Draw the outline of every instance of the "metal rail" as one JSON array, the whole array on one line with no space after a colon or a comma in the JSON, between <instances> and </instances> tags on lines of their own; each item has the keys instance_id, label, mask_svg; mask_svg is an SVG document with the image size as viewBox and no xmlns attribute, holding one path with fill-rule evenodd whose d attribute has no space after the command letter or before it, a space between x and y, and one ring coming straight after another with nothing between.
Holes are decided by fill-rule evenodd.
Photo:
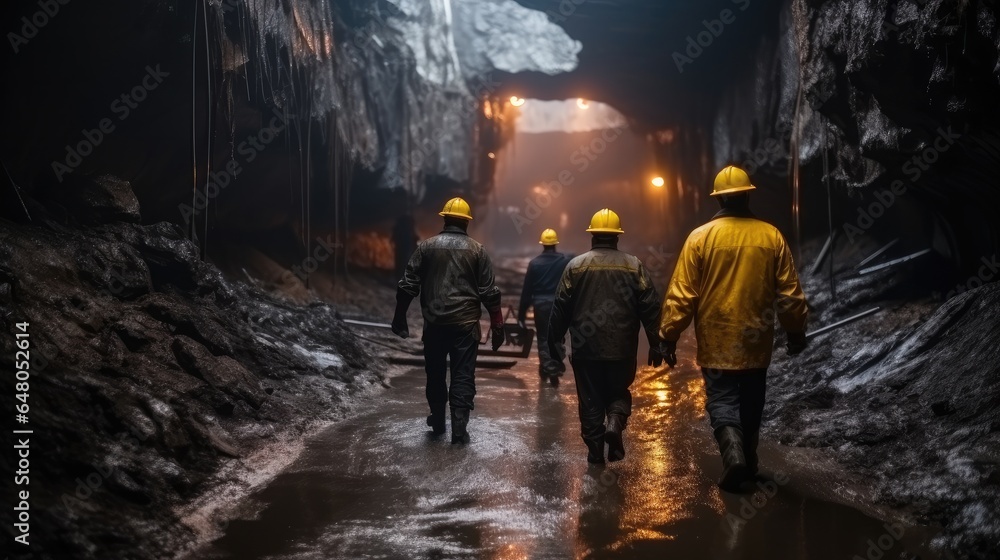
<instances>
[{"instance_id":1,"label":"metal rail","mask_svg":"<svg viewBox=\"0 0 1000 560\"><path fill-rule=\"evenodd\" d=\"M807 339L821 335L873 314L881 310L881 307L876 307L826 326L805 335Z\"/></svg>"}]
</instances>

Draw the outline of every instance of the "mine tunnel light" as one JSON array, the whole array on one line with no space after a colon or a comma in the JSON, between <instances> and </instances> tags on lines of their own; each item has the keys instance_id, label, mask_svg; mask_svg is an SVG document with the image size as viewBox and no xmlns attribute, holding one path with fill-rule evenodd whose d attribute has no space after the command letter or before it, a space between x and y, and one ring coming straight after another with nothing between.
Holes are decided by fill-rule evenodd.
<instances>
[{"instance_id":1,"label":"mine tunnel light","mask_svg":"<svg viewBox=\"0 0 1000 560\"><path fill-rule=\"evenodd\" d=\"M490 159L495 159L495 157L496 157L494 152L490 152L487 154Z\"/></svg>"},{"instance_id":2,"label":"mine tunnel light","mask_svg":"<svg viewBox=\"0 0 1000 560\"><path fill-rule=\"evenodd\" d=\"M516 96L512 96L510 99L510 102L512 106L517 107L523 106L525 102L525 98L520 98Z\"/></svg>"},{"instance_id":3,"label":"mine tunnel light","mask_svg":"<svg viewBox=\"0 0 1000 560\"><path fill-rule=\"evenodd\" d=\"M651 184L655 187L660 188L664 186L665 185L665 181L663 177L659 176L656 176L658 177L654 177L651 181Z\"/></svg>"},{"instance_id":4,"label":"mine tunnel light","mask_svg":"<svg viewBox=\"0 0 1000 560\"><path fill-rule=\"evenodd\" d=\"M585 110L589 108L589 101L586 101L588 100L582 98L578 98L577 101L577 106L581 109Z\"/></svg>"}]
</instances>

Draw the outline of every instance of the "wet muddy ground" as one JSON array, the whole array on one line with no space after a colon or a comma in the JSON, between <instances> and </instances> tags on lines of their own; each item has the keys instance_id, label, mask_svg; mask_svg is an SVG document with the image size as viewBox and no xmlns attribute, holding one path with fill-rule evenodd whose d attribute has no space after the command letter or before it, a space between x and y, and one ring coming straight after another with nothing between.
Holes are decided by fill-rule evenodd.
<instances>
[{"instance_id":1,"label":"wet muddy ground","mask_svg":"<svg viewBox=\"0 0 1000 560\"><path fill-rule=\"evenodd\" d=\"M675 370L643 368L633 388L635 407L626 436L627 459L604 467L589 467L579 434L575 388L570 374L557 389L539 381L535 356L509 370L479 370L477 405L470 428L474 442L464 448L430 436L424 421L423 371L416 368L392 380L392 387L352 417L317 435L293 464L243 505L241 517L231 521L222 536L189 556L194 559L465 558L595 558L776 559L935 558L924 551L929 533L921 528L887 524L849 506L825 499L815 476L795 464L781 446L767 445L762 451L763 480L742 494L724 494L714 485L721 468L704 412L704 392L699 372L692 362L682 362Z\"/></svg>"}]
</instances>

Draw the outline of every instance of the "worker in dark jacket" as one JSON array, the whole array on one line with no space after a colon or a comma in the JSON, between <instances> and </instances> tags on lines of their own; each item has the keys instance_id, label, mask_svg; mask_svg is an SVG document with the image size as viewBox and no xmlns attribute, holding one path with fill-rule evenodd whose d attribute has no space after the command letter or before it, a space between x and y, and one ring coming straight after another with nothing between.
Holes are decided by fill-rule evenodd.
<instances>
[{"instance_id":1,"label":"worker in dark jacket","mask_svg":"<svg viewBox=\"0 0 1000 560\"><path fill-rule=\"evenodd\" d=\"M538 344L539 364L539 374L544 378L548 377L553 385L558 385L558 379L566 371L562 358L565 353L562 340L556 341L559 353L554 355L549 352L547 340L549 321L556 290L562 274L572 256L557 252L556 247L559 243L557 233L552 229L546 229L542 232L539 243L543 246L543 252L529 262L519 305L518 322L521 327L525 328L524 318L529 307L533 307Z\"/></svg>"},{"instance_id":2,"label":"worker in dark jacket","mask_svg":"<svg viewBox=\"0 0 1000 560\"><path fill-rule=\"evenodd\" d=\"M392 325L393 332L406 339L409 335L406 314L411 301L419 294L424 322L423 341L427 375L426 394L431 414L426 420L436 436L445 433L445 404L450 403L452 422L452 443L469 443L467 427L476 392L474 375L480 335L481 306L485 305L490 314L492 345L495 351L504 342L504 332L500 290L495 284L491 261L483 246L467 235L467 228L472 216L468 203L459 197L447 202L439 214L444 217L445 228L441 233L418 244L398 285L396 310ZM447 360L451 358L451 387L447 383Z\"/></svg>"},{"instance_id":3,"label":"worker in dark jacket","mask_svg":"<svg viewBox=\"0 0 1000 560\"><path fill-rule=\"evenodd\" d=\"M550 320L548 345L553 355L558 355L556 344L569 330L572 350L571 361L578 393L582 437L588 449L588 463L604 463L604 444L608 443L608 461L618 461L625 457L622 434L631 411L631 395L629 388L636 376L639 324L644 327L650 346L648 364L658 367L663 362L657 332L659 317L659 299L650 277L638 258L617 249L618 236L623 233L618 215L609 209L603 209L594 215L587 231L592 234L592 250L571 260L562 276L555 298Z\"/></svg>"},{"instance_id":4,"label":"worker in dark jacket","mask_svg":"<svg viewBox=\"0 0 1000 560\"><path fill-rule=\"evenodd\" d=\"M787 333L789 355L799 354L806 346L807 305L787 243L776 227L756 218L749 209L749 193L755 189L746 173L737 167L727 166L717 175L711 195L719 201L721 210L711 221L695 229L684 243L664 300L659 333L664 342L663 354L670 367L676 364L676 342L687 326L694 320L697 343L697 363L702 367L707 400L706 406L723 462L723 474L718 484L725 490L737 491L744 480L757 473L757 448L765 398L766 372L772 357L775 313Z\"/></svg>"}]
</instances>

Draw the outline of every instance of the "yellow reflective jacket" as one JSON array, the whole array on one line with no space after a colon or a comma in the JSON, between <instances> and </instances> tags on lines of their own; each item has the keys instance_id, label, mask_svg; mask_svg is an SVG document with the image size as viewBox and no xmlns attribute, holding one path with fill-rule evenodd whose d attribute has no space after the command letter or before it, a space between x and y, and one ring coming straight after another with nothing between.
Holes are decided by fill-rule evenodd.
<instances>
[{"instance_id":1,"label":"yellow reflective jacket","mask_svg":"<svg viewBox=\"0 0 1000 560\"><path fill-rule=\"evenodd\" d=\"M659 335L666 341L676 341L684 329L694 320L698 347L697 362L701 367L731 370L765 368L771 363L775 314L786 332L804 332L807 318L807 307L791 255L784 238L774 226L754 218L752 214L723 210L710 222L694 230L687 239L681 252L663 303Z\"/></svg>"}]
</instances>

